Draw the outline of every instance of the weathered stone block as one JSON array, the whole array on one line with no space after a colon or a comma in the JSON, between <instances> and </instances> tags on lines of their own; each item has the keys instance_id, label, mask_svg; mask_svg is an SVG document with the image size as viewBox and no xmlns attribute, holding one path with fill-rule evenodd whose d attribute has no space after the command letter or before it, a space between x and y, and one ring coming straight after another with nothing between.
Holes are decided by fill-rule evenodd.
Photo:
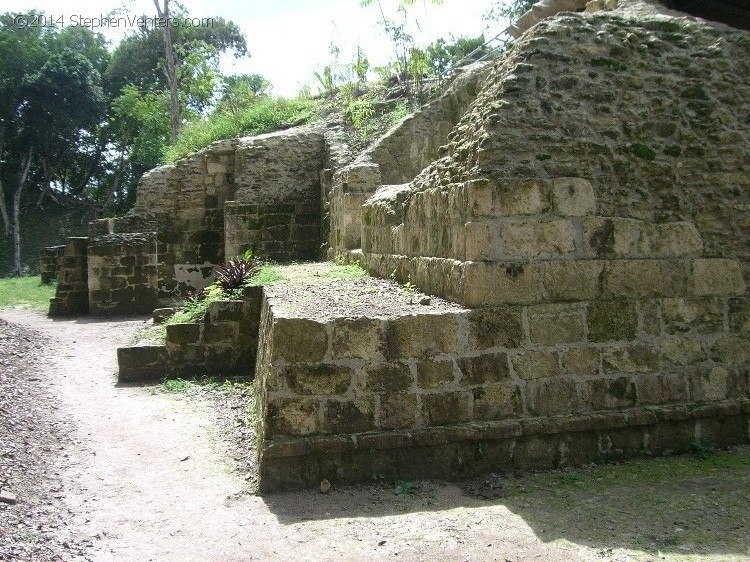
<instances>
[{"instance_id":1,"label":"weathered stone block","mask_svg":"<svg viewBox=\"0 0 750 562\"><path fill-rule=\"evenodd\" d=\"M711 349L711 358L725 366L734 367L750 367L750 339L732 334L720 335Z\"/></svg>"},{"instance_id":2,"label":"weathered stone block","mask_svg":"<svg viewBox=\"0 0 750 562\"><path fill-rule=\"evenodd\" d=\"M196 323L184 323L180 324L172 324L166 326L166 340L171 343L180 344L184 344L195 343L199 341L201 336L201 325Z\"/></svg>"},{"instance_id":3,"label":"weathered stone block","mask_svg":"<svg viewBox=\"0 0 750 562\"><path fill-rule=\"evenodd\" d=\"M473 261L491 260L497 258L497 250L496 245L493 241L492 224L485 222L467 222L464 227L466 238L464 260Z\"/></svg>"},{"instance_id":4,"label":"weathered stone block","mask_svg":"<svg viewBox=\"0 0 750 562\"><path fill-rule=\"evenodd\" d=\"M450 393L430 394L421 395L422 408L421 412L424 425L431 426L447 425L467 422L470 418L469 411L469 395L464 392L448 392Z\"/></svg>"},{"instance_id":5,"label":"weathered stone block","mask_svg":"<svg viewBox=\"0 0 750 562\"><path fill-rule=\"evenodd\" d=\"M638 344L619 347L609 348L605 348L602 353L602 365L605 374L628 373L645 373L658 371L659 367L659 355L654 347L648 344Z\"/></svg>"},{"instance_id":6,"label":"weathered stone block","mask_svg":"<svg viewBox=\"0 0 750 562\"><path fill-rule=\"evenodd\" d=\"M671 298L661 300L662 316L666 331L671 334L686 332L694 330L700 333L710 333L723 331L724 319L724 303L720 298L706 297L697 299Z\"/></svg>"},{"instance_id":7,"label":"weathered stone block","mask_svg":"<svg viewBox=\"0 0 750 562\"><path fill-rule=\"evenodd\" d=\"M598 348L590 347L580 347L567 350L563 352L561 356L563 372L573 374L589 376L598 374L600 369L600 352Z\"/></svg>"},{"instance_id":8,"label":"weathered stone block","mask_svg":"<svg viewBox=\"0 0 750 562\"><path fill-rule=\"evenodd\" d=\"M544 265L543 283L547 298L552 301L571 301L592 300L598 298L601 293L601 280L604 262L596 260L581 260L569 261L546 261Z\"/></svg>"},{"instance_id":9,"label":"weathered stone block","mask_svg":"<svg viewBox=\"0 0 750 562\"><path fill-rule=\"evenodd\" d=\"M702 255L703 251L703 243L700 235L694 225L690 222L676 222L657 225L657 238L655 252L656 256L661 257L698 257Z\"/></svg>"},{"instance_id":10,"label":"weathered stone block","mask_svg":"<svg viewBox=\"0 0 750 562\"><path fill-rule=\"evenodd\" d=\"M307 319L278 318L275 323L273 330L273 349L274 357L284 359L290 362L318 362L324 358L328 348L328 338L325 324Z\"/></svg>"},{"instance_id":11,"label":"weathered stone block","mask_svg":"<svg viewBox=\"0 0 750 562\"><path fill-rule=\"evenodd\" d=\"M462 386L468 386L501 381L509 377L509 372L508 357L506 353L490 353L473 357L463 357L456 360L458 366L462 373L460 382Z\"/></svg>"},{"instance_id":12,"label":"weathered stone block","mask_svg":"<svg viewBox=\"0 0 750 562\"><path fill-rule=\"evenodd\" d=\"M427 389L433 389L452 385L454 381L454 365L453 361L443 360L445 361L421 361L417 363L417 383L420 388Z\"/></svg>"},{"instance_id":13,"label":"weathered stone block","mask_svg":"<svg viewBox=\"0 0 750 562\"><path fill-rule=\"evenodd\" d=\"M579 311L568 313L566 308L556 315L539 315L534 312L535 308L529 307L529 329L531 342L538 345L556 345L562 343L582 342L585 336L583 312Z\"/></svg>"},{"instance_id":14,"label":"weathered stone block","mask_svg":"<svg viewBox=\"0 0 750 562\"><path fill-rule=\"evenodd\" d=\"M453 353L458 351L458 323L456 314L447 313L445 314L426 314L402 316L388 322L386 326L386 347L385 354L387 358L415 358L426 357L441 353Z\"/></svg>"},{"instance_id":15,"label":"weathered stone block","mask_svg":"<svg viewBox=\"0 0 750 562\"><path fill-rule=\"evenodd\" d=\"M552 187L552 198L554 211L561 216L582 216L595 214L596 210L596 197L593 187L589 181L581 178L569 177L571 178L557 178L553 180Z\"/></svg>"},{"instance_id":16,"label":"weathered stone block","mask_svg":"<svg viewBox=\"0 0 750 562\"><path fill-rule=\"evenodd\" d=\"M137 345L139 346L123 347L117 349L118 371L118 382L152 382L157 381L165 377L168 371L165 345Z\"/></svg>"},{"instance_id":17,"label":"weathered stone block","mask_svg":"<svg viewBox=\"0 0 750 562\"><path fill-rule=\"evenodd\" d=\"M638 319L635 302L625 301L600 301L590 303L587 310L588 338L590 342L602 342L624 340L635 340L638 323Z\"/></svg>"},{"instance_id":18,"label":"weathered stone block","mask_svg":"<svg viewBox=\"0 0 750 562\"><path fill-rule=\"evenodd\" d=\"M212 323L204 325L202 337L204 342L207 344L218 343L225 343L230 344L236 342L239 331L239 326L237 322L222 322L220 323Z\"/></svg>"},{"instance_id":19,"label":"weathered stone block","mask_svg":"<svg viewBox=\"0 0 750 562\"><path fill-rule=\"evenodd\" d=\"M373 397L360 397L353 400L339 401L326 400L324 412L323 431L330 433L343 433L347 434L367 432L376 429L375 420L375 407Z\"/></svg>"},{"instance_id":20,"label":"weathered stone block","mask_svg":"<svg viewBox=\"0 0 750 562\"><path fill-rule=\"evenodd\" d=\"M215 301L210 303L208 309L208 316L211 323L215 323L233 321L240 321L242 318L242 313L243 301L239 300L228 300L226 301Z\"/></svg>"},{"instance_id":21,"label":"weathered stone block","mask_svg":"<svg viewBox=\"0 0 750 562\"><path fill-rule=\"evenodd\" d=\"M634 382L630 378L624 377L619 377L615 379L599 379L601 378L586 380L581 383L581 402L594 410L632 407L637 403L637 388Z\"/></svg>"},{"instance_id":22,"label":"weathered stone block","mask_svg":"<svg viewBox=\"0 0 750 562\"><path fill-rule=\"evenodd\" d=\"M468 313L469 329L469 347L474 350L483 350L496 347L515 348L521 345L523 341L522 312L520 308L508 307L499 307L501 308L472 310Z\"/></svg>"},{"instance_id":23,"label":"weathered stone block","mask_svg":"<svg viewBox=\"0 0 750 562\"><path fill-rule=\"evenodd\" d=\"M692 261L692 282L691 286L692 294L697 296L712 295L742 295L745 291L745 286L739 262L734 260L724 259L697 259Z\"/></svg>"},{"instance_id":24,"label":"weathered stone block","mask_svg":"<svg viewBox=\"0 0 750 562\"><path fill-rule=\"evenodd\" d=\"M583 251L585 256L603 258L624 258L637 256L642 242L642 232L643 222L635 219L600 217L583 218Z\"/></svg>"},{"instance_id":25,"label":"weathered stone block","mask_svg":"<svg viewBox=\"0 0 750 562\"><path fill-rule=\"evenodd\" d=\"M690 376L689 376L692 399L695 401L714 401L723 400L727 397L730 374L726 368L717 365L716 367L708 368Z\"/></svg>"},{"instance_id":26,"label":"weathered stone block","mask_svg":"<svg viewBox=\"0 0 750 562\"><path fill-rule=\"evenodd\" d=\"M473 419L477 421L487 421L504 419L509 417L521 415L523 412L523 403L519 386L510 382L505 383L488 384L474 390L473 415Z\"/></svg>"},{"instance_id":27,"label":"weathered stone block","mask_svg":"<svg viewBox=\"0 0 750 562\"><path fill-rule=\"evenodd\" d=\"M381 330L382 324L380 320L367 318L351 319L343 318L334 320L333 326L332 345L331 354L334 359L347 358L371 359L382 351L383 341Z\"/></svg>"},{"instance_id":28,"label":"weathered stone block","mask_svg":"<svg viewBox=\"0 0 750 562\"><path fill-rule=\"evenodd\" d=\"M298 394L315 395L340 395L346 393L352 382L353 373L352 368L324 363L317 363L311 364L301 363L287 366L285 375L288 387Z\"/></svg>"},{"instance_id":29,"label":"weathered stone block","mask_svg":"<svg viewBox=\"0 0 750 562\"><path fill-rule=\"evenodd\" d=\"M729 328L731 332L739 334L746 337L750 337L750 298L731 298L728 302Z\"/></svg>"},{"instance_id":30,"label":"weathered stone block","mask_svg":"<svg viewBox=\"0 0 750 562\"><path fill-rule=\"evenodd\" d=\"M468 307L482 306L493 306L507 304L527 304L541 301L541 283L542 265L533 263L500 263L473 262L465 264L464 289L462 303Z\"/></svg>"},{"instance_id":31,"label":"weathered stone block","mask_svg":"<svg viewBox=\"0 0 750 562\"><path fill-rule=\"evenodd\" d=\"M579 407L579 399L575 381L566 377L557 377L550 379L542 379L529 382L526 389L527 401L527 406L531 414L541 416L548 415L567 414L577 411Z\"/></svg>"},{"instance_id":32,"label":"weathered stone block","mask_svg":"<svg viewBox=\"0 0 750 562\"><path fill-rule=\"evenodd\" d=\"M661 343L661 355L668 361L676 365L684 366L693 364L704 360L707 356L702 347L701 341L693 337L681 335L667 335Z\"/></svg>"},{"instance_id":33,"label":"weathered stone block","mask_svg":"<svg viewBox=\"0 0 750 562\"><path fill-rule=\"evenodd\" d=\"M638 390L638 402L641 404L662 404L687 402L689 399L689 392L686 378L683 374L677 373L659 375L655 374L644 375L637 377L636 382Z\"/></svg>"},{"instance_id":34,"label":"weathered stone block","mask_svg":"<svg viewBox=\"0 0 750 562\"><path fill-rule=\"evenodd\" d=\"M493 186L489 182L477 181L468 182L466 188L468 208L473 216L481 216L500 217L520 215L533 215L545 213L549 208L549 182L538 180L508 180L508 183L501 186Z\"/></svg>"},{"instance_id":35,"label":"weathered stone block","mask_svg":"<svg viewBox=\"0 0 750 562\"><path fill-rule=\"evenodd\" d=\"M405 392L400 393L390 393L381 395L380 402L380 427L387 429L402 429L414 427L416 422L417 404L415 396Z\"/></svg>"},{"instance_id":36,"label":"weathered stone block","mask_svg":"<svg viewBox=\"0 0 750 562\"><path fill-rule=\"evenodd\" d=\"M303 436L320 432L319 415L320 406L317 400L306 398L276 398L269 401L264 430L264 438L271 439L280 436Z\"/></svg>"},{"instance_id":37,"label":"weathered stone block","mask_svg":"<svg viewBox=\"0 0 750 562\"><path fill-rule=\"evenodd\" d=\"M617 298L633 298L663 296L670 293L671 289L666 284L661 262L657 260L614 260L606 263L603 289L605 294Z\"/></svg>"},{"instance_id":38,"label":"weathered stone block","mask_svg":"<svg viewBox=\"0 0 750 562\"><path fill-rule=\"evenodd\" d=\"M545 351L527 350L512 356L512 361L515 372L522 379L529 380L556 376L560 374L557 352L553 351Z\"/></svg>"},{"instance_id":39,"label":"weathered stone block","mask_svg":"<svg viewBox=\"0 0 750 562\"><path fill-rule=\"evenodd\" d=\"M409 365L402 363L378 363L365 366L365 390L372 392L395 392L409 389L414 384Z\"/></svg>"}]
</instances>

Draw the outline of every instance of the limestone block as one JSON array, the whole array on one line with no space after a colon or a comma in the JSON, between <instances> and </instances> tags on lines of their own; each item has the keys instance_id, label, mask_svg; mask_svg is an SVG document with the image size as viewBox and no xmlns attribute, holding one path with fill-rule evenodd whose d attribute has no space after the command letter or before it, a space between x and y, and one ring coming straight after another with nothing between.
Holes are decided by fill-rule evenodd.
<instances>
[{"instance_id":1,"label":"limestone block","mask_svg":"<svg viewBox=\"0 0 750 562\"><path fill-rule=\"evenodd\" d=\"M465 247L465 259L469 261L478 261L495 259L498 254L497 249L493 243L492 228L491 224L486 222L467 222L464 227L466 236Z\"/></svg>"},{"instance_id":2,"label":"limestone block","mask_svg":"<svg viewBox=\"0 0 750 562\"><path fill-rule=\"evenodd\" d=\"M509 257L529 258L536 257L540 252L537 242L536 236L537 232L537 224L535 220L530 222L514 223L505 223L501 225L499 234L502 241L503 254Z\"/></svg>"},{"instance_id":3,"label":"limestone block","mask_svg":"<svg viewBox=\"0 0 750 562\"><path fill-rule=\"evenodd\" d=\"M575 246L573 228L572 223L568 220L553 220L538 223L537 230L537 243L542 254L553 255L564 255L569 254L575 251Z\"/></svg>"},{"instance_id":4,"label":"limestone block","mask_svg":"<svg viewBox=\"0 0 750 562\"><path fill-rule=\"evenodd\" d=\"M713 297L705 297L696 299L674 298L661 299L662 316L665 326L665 330L669 333L680 333L695 330L700 333L709 333L723 331L724 317L724 304L721 299Z\"/></svg>"},{"instance_id":5,"label":"limestone block","mask_svg":"<svg viewBox=\"0 0 750 562\"><path fill-rule=\"evenodd\" d=\"M473 350L484 350L496 347L515 348L523 343L522 312L520 308L512 307L498 307L500 308L471 310L468 315L469 327L469 347Z\"/></svg>"},{"instance_id":6,"label":"limestone block","mask_svg":"<svg viewBox=\"0 0 750 562\"><path fill-rule=\"evenodd\" d=\"M552 377L560 374L557 352L553 351L546 351L528 350L512 356L512 361L515 372L522 379L529 380Z\"/></svg>"},{"instance_id":7,"label":"limestone block","mask_svg":"<svg viewBox=\"0 0 750 562\"><path fill-rule=\"evenodd\" d=\"M462 373L460 381L462 386L469 386L501 381L509 378L509 367L507 353L492 353L471 357L462 357L456 360L458 366Z\"/></svg>"},{"instance_id":8,"label":"limestone block","mask_svg":"<svg viewBox=\"0 0 750 562\"><path fill-rule=\"evenodd\" d=\"M326 354L328 343L328 338L325 324L308 319L278 318L274 324L273 333L273 350L274 358L282 358L290 362L317 362L322 360Z\"/></svg>"},{"instance_id":9,"label":"limestone block","mask_svg":"<svg viewBox=\"0 0 750 562\"><path fill-rule=\"evenodd\" d=\"M397 362L395 363L377 363L365 366L365 379L364 388L369 392L395 392L407 390L411 387L414 381L409 366L404 363Z\"/></svg>"},{"instance_id":10,"label":"limestone block","mask_svg":"<svg viewBox=\"0 0 750 562\"><path fill-rule=\"evenodd\" d=\"M118 382L152 382L160 380L167 375L168 368L166 358L166 350L164 345L140 345L128 347L121 347L117 349L118 371Z\"/></svg>"},{"instance_id":11,"label":"limestone block","mask_svg":"<svg viewBox=\"0 0 750 562\"><path fill-rule=\"evenodd\" d=\"M474 391L473 414L472 419L478 421L493 421L521 415L523 412L523 402L520 389L517 385L510 382L502 383L488 384L478 388Z\"/></svg>"},{"instance_id":12,"label":"limestone block","mask_svg":"<svg viewBox=\"0 0 750 562\"><path fill-rule=\"evenodd\" d=\"M617 298L634 298L660 296L664 296L672 291L672 287L666 284L663 269L663 263L659 260L613 260L606 262L603 291L605 295Z\"/></svg>"},{"instance_id":13,"label":"limestone block","mask_svg":"<svg viewBox=\"0 0 750 562\"><path fill-rule=\"evenodd\" d=\"M216 162L208 162L206 166L206 170L208 175L220 174L224 175L227 171L227 168L225 164Z\"/></svg>"},{"instance_id":14,"label":"limestone block","mask_svg":"<svg viewBox=\"0 0 750 562\"><path fill-rule=\"evenodd\" d=\"M421 412L424 425L429 426L434 426L454 424L467 422L470 418L469 407L469 394L465 392L446 392L448 393L426 394L421 396Z\"/></svg>"},{"instance_id":15,"label":"limestone block","mask_svg":"<svg viewBox=\"0 0 750 562\"><path fill-rule=\"evenodd\" d=\"M603 342L635 339L638 325L638 317L635 302L627 301L598 301L589 304L587 311L588 339L592 342Z\"/></svg>"},{"instance_id":16,"label":"limestone block","mask_svg":"<svg viewBox=\"0 0 750 562\"><path fill-rule=\"evenodd\" d=\"M464 265L464 286L462 304L470 307L509 304L527 304L541 301L541 283L542 265L531 263L471 262Z\"/></svg>"},{"instance_id":17,"label":"limestone block","mask_svg":"<svg viewBox=\"0 0 750 562\"><path fill-rule=\"evenodd\" d=\"M746 298L733 298L728 300L729 329L733 332L746 337L750 337L750 299Z\"/></svg>"},{"instance_id":18,"label":"limestone block","mask_svg":"<svg viewBox=\"0 0 750 562\"><path fill-rule=\"evenodd\" d=\"M481 180L467 182L466 187L468 210L472 216L481 217L503 217L541 214L549 210L549 193L550 187L548 182L536 179L528 180L516 180L508 179L503 185L493 185L489 182Z\"/></svg>"},{"instance_id":19,"label":"limestone block","mask_svg":"<svg viewBox=\"0 0 750 562\"><path fill-rule=\"evenodd\" d=\"M239 300L228 300L224 301L215 301L210 303L208 309L208 316L211 323L234 321L240 321L242 318L242 313L243 301Z\"/></svg>"},{"instance_id":20,"label":"limestone block","mask_svg":"<svg viewBox=\"0 0 750 562\"><path fill-rule=\"evenodd\" d=\"M600 366L600 352L598 348L592 347L579 347L567 350L563 352L561 357L563 372L569 374L575 374L585 376L589 376L599 374Z\"/></svg>"},{"instance_id":21,"label":"limestone block","mask_svg":"<svg viewBox=\"0 0 750 562\"><path fill-rule=\"evenodd\" d=\"M750 339L732 334L727 334L719 337L711 349L711 358L725 366L734 367L743 367L747 368L750 363Z\"/></svg>"},{"instance_id":22,"label":"limestone block","mask_svg":"<svg viewBox=\"0 0 750 562\"><path fill-rule=\"evenodd\" d=\"M309 398L276 398L269 400L264 429L264 437L269 439L281 436L301 436L313 434L320 432L319 413L320 406L317 400Z\"/></svg>"},{"instance_id":23,"label":"limestone block","mask_svg":"<svg viewBox=\"0 0 750 562\"><path fill-rule=\"evenodd\" d=\"M386 429L404 429L414 427L416 422L417 404L416 397L406 392L401 392L397 393L389 393L381 396L380 405L380 427Z\"/></svg>"},{"instance_id":24,"label":"limestone block","mask_svg":"<svg viewBox=\"0 0 750 562\"><path fill-rule=\"evenodd\" d=\"M676 222L656 225L657 232L655 254L659 257L700 257L703 253L703 242L701 237L694 225L690 222Z\"/></svg>"},{"instance_id":25,"label":"limestone block","mask_svg":"<svg viewBox=\"0 0 750 562\"><path fill-rule=\"evenodd\" d=\"M545 293L550 301L570 301L593 300L599 297L601 293L601 279L604 266L604 262L599 260L584 260L564 261L559 261L544 262L543 284Z\"/></svg>"},{"instance_id":26,"label":"limestone block","mask_svg":"<svg viewBox=\"0 0 750 562\"><path fill-rule=\"evenodd\" d=\"M702 347L700 340L692 337L681 335L667 335L661 343L661 353L664 359L674 364L683 366L693 364L701 361L706 358L706 354Z\"/></svg>"},{"instance_id":27,"label":"limestone block","mask_svg":"<svg viewBox=\"0 0 750 562\"><path fill-rule=\"evenodd\" d=\"M427 389L431 389L450 386L454 383L454 365L453 361L445 360L439 361L419 361L416 366L417 370L417 383L420 388Z\"/></svg>"},{"instance_id":28,"label":"limestone block","mask_svg":"<svg viewBox=\"0 0 750 562\"><path fill-rule=\"evenodd\" d=\"M346 358L371 359L382 352L383 342L381 331L381 321L376 319L363 318L354 319L343 318L334 320L333 327L331 356L335 359Z\"/></svg>"},{"instance_id":29,"label":"limestone block","mask_svg":"<svg viewBox=\"0 0 750 562\"><path fill-rule=\"evenodd\" d=\"M640 328L645 335L652 336L657 336L661 334L662 325L660 314L659 300L643 300L639 302L638 310L640 317Z\"/></svg>"},{"instance_id":30,"label":"limestone block","mask_svg":"<svg viewBox=\"0 0 750 562\"><path fill-rule=\"evenodd\" d=\"M284 374L288 387L297 394L308 395L340 395L346 393L352 383L353 373L352 368L324 363L299 363L288 366Z\"/></svg>"},{"instance_id":31,"label":"limestone block","mask_svg":"<svg viewBox=\"0 0 750 562\"><path fill-rule=\"evenodd\" d=\"M664 404L676 402L679 403L689 401L689 394L687 380L683 374L677 373L671 373L669 374L652 374L637 376L636 381L638 396L638 402L641 404Z\"/></svg>"},{"instance_id":32,"label":"limestone block","mask_svg":"<svg viewBox=\"0 0 750 562\"><path fill-rule=\"evenodd\" d=\"M235 343L239 333L239 327L238 322L220 322L222 323L208 324L204 325L203 332L203 341L208 344L213 343Z\"/></svg>"},{"instance_id":33,"label":"limestone block","mask_svg":"<svg viewBox=\"0 0 750 562\"><path fill-rule=\"evenodd\" d=\"M711 401L724 400L727 396L730 373L726 368L717 366L698 373L690 377L690 384L692 399L696 401Z\"/></svg>"},{"instance_id":34,"label":"limestone block","mask_svg":"<svg viewBox=\"0 0 750 562\"><path fill-rule=\"evenodd\" d=\"M630 373L644 373L655 372L659 370L659 356L656 350L652 345L646 344L639 344L626 346L609 348L605 348L602 353L602 365L605 374Z\"/></svg>"},{"instance_id":35,"label":"limestone block","mask_svg":"<svg viewBox=\"0 0 750 562\"><path fill-rule=\"evenodd\" d=\"M553 207L556 213L562 216L583 216L596 214L596 196L593 187L589 181L581 178L569 177L571 178L557 178L553 180L552 189L552 193Z\"/></svg>"},{"instance_id":36,"label":"limestone block","mask_svg":"<svg viewBox=\"0 0 750 562\"><path fill-rule=\"evenodd\" d=\"M200 339L201 332L200 331L201 325L196 323L183 323L181 324L173 324L166 326L166 340L171 343L178 344L182 344L197 343Z\"/></svg>"},{"instance_id":37,"label":"limestone block","mask_svg":"<svg viewBox=\"0 0 750 562\"><path fill-rule=\"evenodd\" d=\"M543 305L543 307L529 307L529 335L532 343L539 345L555 345L563 343L583 342L585 335L583 312L560 304L556 309L550 309ZM551 310L555 310L554 315L547 314Z\"/></svg>"},{"instance_id":38,"label":"limestone block","mask_svg":"<svg viewBox=\"0 0 750 562\"><path fill-rule=\"evenodd\" d=\"M739 262L734 260L718 259L697 259L692 261L692 294L697 296L710 295L742 295L745 291L745 286Z\"/></svg>"},{"instance_id":39,"label":"limestone block","mask_svg":"<svg viewBox=\"0 0 750 562\"><path fill-rule=\"evenodd\" d=\"M582 220L583 240L583 252L586 257L613 258L635 257L639 255L639 250L642 246L642 232L644 228L644 222L634 219L601 217L587 217Z\"/></svg>"},{"instance_id":40,"label":"limestone block","mask_svg":"<svg viewBox=\"0 0 750 562\"><path fill-rule=\"evenodd\" d=\"M581 383L581 399L582 403L594 410L631 407L635 405L637 401L637 388L635 382L627 377L619 377L615 379L601 379L601 378L586 380Z\"/></svg>"},{"instance_id":41,"label":"limestone block","mask_svg":"<svg viewBox=\"0 0 750 562\"><path fill-rule=\"evenodd\" d=\"M579 410L579 398L575 381L566 377L556 377L549 379L542 379L529 382L526 389L527 406L530 413L540 416L563 414L568 414Z\"/></svg>"},{"instance_id":42,"label":"limestone block","mask_svg":"<svg viewBox=\"0 0 750 562\"><path fill-rule=\"evenodd\" d=\"M386 350L385 354L387 358L419 358L426 357L441 353L453 353L459 350L457 314L447 313L445 314L424 314L403 316L389 321L386 327Z\"/></svg>"},{"instance_id":43,"label":"limestone block","mask_svg":"<svg viewBox=\"0 0 750 562\"><path fill-rule=\"evenodd\" d=\"M346 434L367 432L376 429L375 418L375 404L373 398L364 396L351 400L336 401L330 400L325 402L323 431L330 433L342 433Z\"/></svg>"}]
</instances>

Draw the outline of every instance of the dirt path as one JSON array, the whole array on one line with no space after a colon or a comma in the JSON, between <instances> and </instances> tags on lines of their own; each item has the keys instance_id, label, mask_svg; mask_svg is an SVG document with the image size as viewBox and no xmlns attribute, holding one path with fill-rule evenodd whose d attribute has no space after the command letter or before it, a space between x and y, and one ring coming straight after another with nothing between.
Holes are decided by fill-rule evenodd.
<instances>
[{"instance_id":1,"label":"dirt path","mask_svg":"<svg viewBox=\"0 0 750 562\"><path fill-rule=\"evenodd\" d=\"M260 498L250 494L214 427L211 407L205 403L139 388L115 387L115 348L130 341L144 321L55 320L24 311L0 311L0 318L50 335L53 342L45 351L54 367L47 374L66 414L71 417L80 446L60 460L65 502L75 515L70 525L78 539L94 544L85 558L97 561L377 560L382 559L419 560L641 560L662 559L640 549L639 527L616 521L625 504L637 520L646 506L627 505L628 490L606 494L578 490L580 507L573 510L543 492L526 495L521 483L510 500L481 500L465 496L457 485L429 482L416 484L415 493L395 495L392 486L364 486L333 490L329 495L306 492ZM750 552L711 537L685 549L672 539L674 522L670 520L654 527L653 554L662 546L668 558L683 560L682 555L701 552L716 560L748 560ZM746 509L750 482L739 482L739 517L730 506L721 506L740 535L750 526Z\"/></svg>"}]
</instances>

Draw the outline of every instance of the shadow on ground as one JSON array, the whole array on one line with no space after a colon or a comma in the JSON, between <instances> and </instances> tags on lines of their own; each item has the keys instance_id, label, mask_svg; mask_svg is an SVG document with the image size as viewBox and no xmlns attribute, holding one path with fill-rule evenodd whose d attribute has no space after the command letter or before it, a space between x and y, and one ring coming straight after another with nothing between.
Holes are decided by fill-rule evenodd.
<instances>
[{"instance_id":1,"label":"shadow on ground","mask_svg":"<svg viewBox=\"0 0 750 562\"><path fill-rule=\"evenodd\" d=\"M335 488L327 497L312 491L271 495L263 499L281 523L289 525L308 520L361 517L378 517L427 511L436 512L460 508L489 510L501 517L520 518L544 543L562 539L606 552L610 549L680 555L721 555L744 558L750 555L750 446L706 456L687 456L637 460L619 464L592 466L583 469L508 476L493 475L457 484L438 482L406 482ZM300 501L300 495L308 495L310 501Z\"/></svg>"}]
</instances>

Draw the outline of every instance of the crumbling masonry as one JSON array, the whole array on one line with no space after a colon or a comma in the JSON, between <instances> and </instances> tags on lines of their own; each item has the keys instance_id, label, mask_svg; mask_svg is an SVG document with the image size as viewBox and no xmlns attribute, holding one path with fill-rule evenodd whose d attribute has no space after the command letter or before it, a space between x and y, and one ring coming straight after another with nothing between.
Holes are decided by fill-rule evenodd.
<instances>
[{"instance_id":1,"label":"crumbling masonry","mask_svg":"<svg viewBox=\"0 0 750 562\"><path fill-rule=\"evenodd\" d=\"M371 478L371 473L452 477L505 467L559 466L598 457L683 450L703 438L721 446L750 440L750 120L750 33L681 15L634 10L632 1L611 12L558 14L526 30L502 60L465 71L437 101L409 117L352 162L333 128L322 125L217 143L189 158L144 175L132 215L93 223L88 244L72 239L62 257L61 282L50 313L146 311L164 296L206 285L214 264L250 248L280 261L314 259L325 242L329 253L357 260L374 276L395 276L466 307L451 313L323 320L284 313L261 290L216 312L205 327L173 329L165 348L151 350L151 375L163 371L179 345L190 347L198 365L207 365L203 336L222 324L234 355L226 364L254 364L260 399L260 490L313 485L324 477L340 483ZM135 351L121 350L121 372L138 379Z\"/></svg>"}]
</instances>

